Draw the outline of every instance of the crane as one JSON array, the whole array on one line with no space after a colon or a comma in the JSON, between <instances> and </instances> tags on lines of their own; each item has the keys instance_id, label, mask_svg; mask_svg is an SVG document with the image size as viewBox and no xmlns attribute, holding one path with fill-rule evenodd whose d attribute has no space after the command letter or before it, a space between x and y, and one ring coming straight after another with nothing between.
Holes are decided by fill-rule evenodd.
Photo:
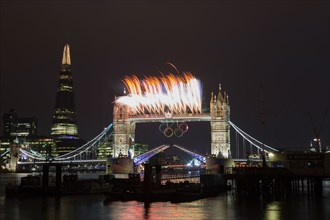
<instances>
[{"instance_id":1,"label":"crane","mask_svg":"<svg viewBox=\"0 0 330 220\"><path fill-rule=\"evenodd\" d=\"M322 151L321 146L321 141L320 137L322 128L324 123L326 119L327 114L329 110L329 107L325 112L322 120L320 125L318 129L316 128L311 112L308 112L309 117L311 121L313 128L314 137L313 141L315 144L314 146L316 151L317 149L320 153Z\"/></svg>"}]
</instances>

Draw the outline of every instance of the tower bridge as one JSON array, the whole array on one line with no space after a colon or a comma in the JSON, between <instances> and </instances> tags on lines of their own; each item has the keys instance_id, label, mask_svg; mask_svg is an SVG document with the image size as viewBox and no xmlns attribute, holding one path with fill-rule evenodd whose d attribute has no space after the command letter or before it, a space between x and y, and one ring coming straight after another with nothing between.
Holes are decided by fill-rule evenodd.
<instances>
[{"instance_id":1,"label":"tower bridge","mask_svg":"<svg viewBox=\"0 0 330 220\"><path fill-rule=\"evenodd\" d=\"M164 123L173 123L202 121L210 121L211 129L211 154L215 155L222 158L227 158L231 156L230 147L230 127L229 123L230 117L230 112L229 99L227 94L221 90L221 86L219 85L218 95L211 94L210 105L210 113L202 113L202 100L201 83L191 74L184 73L182 78L171 75L159 77L147 77L143 80L139 80L136 76L125 78L124 82L130 94L115 99L113 111L114 141L113 147L114 151L114 157L125 154L129 151L130 146L134 145L135 139L135 135L136 123L153 123L157 122ZM166 128L165 130L173 133L172 128Z\"/></svg>"},{"instance_id":2,"label":"tower bridge","mask_svg":"<svg viewBox=\"0 0 330 220\"><path fill-rule=\"evenodd\" d=\"M202 95L201 82L189 73L184 73L179 76L171 74L159 77L146 77L141 80L136 77L127 77L123 80L128 92L129 93L115 98L113 108L113 122L99 134L87 143L75 149L56 157L48 158L27 149L20 149L20 153L31 159L24 162L19 162L22 164L41 163L82 163L105 162L102 160L98 160L93 153L105 142L112 138L113 140L113 153L112 157L117 158L124 155L132 157L135 164L143 163L152 156L168 148L170 146L165 144L155 148L142 155L135 156L131 151L135 143L135 132L137 123L161 123L160 130L167 136L175 135L179 137L189 130L187 123L200 122L210 122L211 154L218 158L233 158L237 160L246 159L246 155L241 158L232 154L232 149L230 137L231 128L238 135L242 137L242 141L249 143L251 148L255 148L259 152L269 153L279 151L259 141L241 129L230 120L230 107L228 94L219 86L217 94L211 93L209 112L202 112ZM205 163L205 155L201 155L191 151L188 148L177 145L172 145L190 154L204 163ZM171 127L171 124L176 124L176 127Z\"/></svg>"},{"instance_id":3,"label":"tower bridge","mask_svg":"<svg viewBox=\"0 0 330 220\"><path fill-rule=\"evenodd\" d=\"M20 153L32 159L24 162L19 162L19 164L43 164L47 163L60 164L105 163L107 160L100 160L86 156L87 152L95 151L104 142L109 140L109 138L113 138L113 145L114 153L113 157L117 157L121 155L128 155L129 148L134 145L135 139L135 133L136 123L161 123L165 124L195 122L210 122L211 150L211 154L219 158L232 158L236 161L246 161L246 158L240 158L231 154L230 129L234 130L236 134L242 137L242 140L250 144L250 146L255 148L262 152L270 153L278 150L259 141L248 134L241 129L230 120L230 109L228 97L223 94L219 85L219 91L217 97L212 92L210 103L210 113L204 113L200 112L196 113L178 113L172 114L166 113L162 114L158 113L134 114L127 106L114 103L114 121L99 134L87 143L78 148L67 153L53 158L46 158L40 154L26 149L20 149ZM132 155L133 160L135 165L141 164L156 154L165 150L171 146L165 144L150 150L144 154L137 156ZM174 144L173 146L191 155L204 163L206 162L206 156L193 152L188 148ZM256 161L261 160L257 158Z\"/></svg>"}]
</instances>

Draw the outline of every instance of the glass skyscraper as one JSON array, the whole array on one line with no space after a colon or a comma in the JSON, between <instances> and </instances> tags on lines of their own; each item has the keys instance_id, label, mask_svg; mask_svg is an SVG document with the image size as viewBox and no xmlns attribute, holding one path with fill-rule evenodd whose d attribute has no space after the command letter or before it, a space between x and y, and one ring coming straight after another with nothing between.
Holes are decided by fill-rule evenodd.
<instances>
[{"instance_id":1,"label":"glass skyscraper","mask_svg":"<svg viewBox=\"0 0 330 220\"><path fill-rule=\"evenodd\" d=\"M62 62L61 67L61 71L59 77L57 92L56 101L54 110L53 115L53 119L51 131L51 135L54 139L57 144L57 153L62 154L70 151L77 147L78 138L78 131L76 121L76 114L74 102L73 83L71 68L70 48L67 43L64 47Z\"/></svg>"}]
</instances>

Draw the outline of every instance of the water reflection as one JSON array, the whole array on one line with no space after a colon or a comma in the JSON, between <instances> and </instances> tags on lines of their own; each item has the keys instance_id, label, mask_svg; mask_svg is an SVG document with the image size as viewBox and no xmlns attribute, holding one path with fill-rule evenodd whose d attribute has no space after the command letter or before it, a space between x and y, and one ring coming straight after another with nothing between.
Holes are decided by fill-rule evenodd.
<instances>
[{"instance_id":1,"label":"water reflection","mask_svg":"<svg viewBox=\"0 0 330 220\"><path fill-rule=\"evenodd\" d=\"M168 202L144 203L135 201L103 203L104 199L104 195L87 195L85 196L64 196L59 198L55 197L42 198L38 197L34 198L10 198L0 197L0 219L104 219L122 219L126 220L133 219L228 219L265 219L270 220L294 218L299 219L311 219L313 216L316 219L326 219L329 215L329 199L325 200L295 198L287 201L269 201L247 200L236 199L230 195L223 195L216 197L195 201L187 203L175 204Z\"/></svg>"},{"instance_id":2,"label":"water reflection","mask_svg":"<svg viewBox=\"0 0 330 220\"><path fill-rule=\"evenodd\" d=\"M281 207L279 202L272 202L268 204L267 203L265 210L265 218L263 219L272 220L276 220L281 219L280 216Z\"/></svg>"},{"instance_id":3,"label":"water reflection","mask_svg":"<svg viewBox=\"0 0 330 220\"><path fill-rule=\"evenodd\" d=\"M132 201L128 202L116 202L106 203L105 206L109 209L112 214L120 219L196 219L272 219L279 219L280 207L278 202L270 203L263 201L234 199L233 195L219 195L221 196L185 203L175 204L168 202L145 203Z\"/></svg>"},{"instance_id":4,"label":"water reflection","mask_svg":"<svg viewBox=\"0 0 330 220\"><path fill-rule=\"evenodd\" d=\"M144 205L144 218L148 219L149 218L149 214L150 204L149 202L145 202Z\"/></svg>"},{"instance_id":5,"label":"water reflection","mask_svg":"<svg viewBox=\"0 0 330 220\"><path fill-rule=\"evenodd\" d=\"M128 202L116 202L108 203L106 207L109 209L113 216L115 216L119 219L156 219L154 220L163 219L209 219L209 211L206 210L210 208L205 204L205 200L201 200L193 202L178 204L174 204L169 202L165 202L145 203L132 201Z\"/></svg>"},{"instance_id":6,"label":"water reflection","mask_svg":"<svg viewBox=\"0 0 330 220\"><path fill-rule=\"evenodd\" d=\"M145 203L133 201L125 202L116 202L104 203L105 197L100 195L65 196L59 197L7 198L0 194L0 219L55 219L122 219L126 220L133 219L229 219L265 219L269 220L284 219L328 219L330 215L330 185L327 185L321 197L314 197L306 195L296 196L286 200L280 201L271 201L256 199L241 199L229 194L224 194L219 196L191 202L176 204L168 202L149 203ZM0 185L4 185L4 176L0 177ZM5 189L1 189L3 193Z\"/></svg>"}]
</instances>

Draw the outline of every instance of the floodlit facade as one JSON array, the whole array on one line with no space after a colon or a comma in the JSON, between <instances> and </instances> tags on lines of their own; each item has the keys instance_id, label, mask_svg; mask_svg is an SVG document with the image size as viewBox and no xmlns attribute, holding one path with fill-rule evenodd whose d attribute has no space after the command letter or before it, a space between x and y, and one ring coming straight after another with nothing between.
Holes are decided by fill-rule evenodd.
<instances>
[{"instance_id":1,"label":"floodlit facade","mask_svg":"<svg viewBox=\"0 0 330 220\"><path fill-rule=\"evenodd\" d=\"M219 85L219 89L217 97L212 91L210 103L210 112L211 120L210 118L211 130L211 154L219 158L227 158L231 157L230 148L230 123L229 125L230 117L230 111L229 100L228 96L225 91L223 94L221 90L221 85Z\"/></svg>"}]
</instances>

